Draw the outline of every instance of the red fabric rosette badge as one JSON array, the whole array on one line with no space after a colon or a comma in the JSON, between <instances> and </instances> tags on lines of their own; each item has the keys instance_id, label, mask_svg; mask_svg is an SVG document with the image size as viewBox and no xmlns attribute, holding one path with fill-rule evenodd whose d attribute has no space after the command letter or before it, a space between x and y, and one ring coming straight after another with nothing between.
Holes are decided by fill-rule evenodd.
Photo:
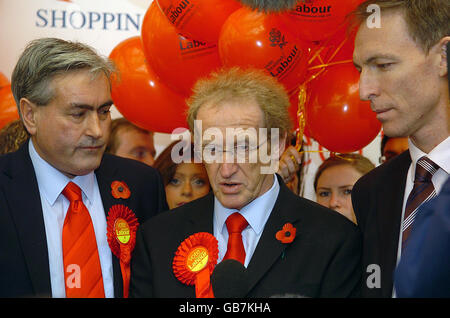
<instances>
[{"instance_id":1,"label":"red fabric rosette badge","mask_svg":"<svg viewBox=\"0 0 450 318\"><path fill-rule=\"evenodd\" d=\"M212 287L210 283L210 277L217 263L218 255L218 241L212 234L205 232L200 232L190 236L181 243L176 252L173 262L173 271L178 280L184 284L189 285L195 285L196 298L214 298Z\"/></svg>"},{"instance_id":2,"label":"red fabric rosette badge","mask_svg":"<svg viewBox=\"0 0 450 318\"><path fill-rule=\"evenodd\" d=\"M125 206L120 204L112 206L109 211L107 219L107 237L108 243L113 254L119 258L123 281L124 298L128 298L129 293L130 273L130 268L131 254L134 249L136 240L136 232L139 225L138 221L132 210Z\"/></svg>"}]
</instances>

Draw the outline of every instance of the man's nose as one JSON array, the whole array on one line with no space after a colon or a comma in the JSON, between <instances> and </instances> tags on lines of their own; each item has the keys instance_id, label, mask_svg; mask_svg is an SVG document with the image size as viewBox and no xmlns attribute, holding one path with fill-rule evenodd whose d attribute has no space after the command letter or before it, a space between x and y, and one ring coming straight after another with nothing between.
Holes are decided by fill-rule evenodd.
<instances>
[{"instance_id":1,"label":"man's nose","mask_svg":"<svg viewBox=\"0 0 450 318\"><path fill-rule=\"evenodd\" d=\"M379 96L379 87L378 82L373 74L368 70L363 70L360 74L359 89L360 99L363 100L367 101L372 100L376 97Z\"/></svg>"}]
</instances>

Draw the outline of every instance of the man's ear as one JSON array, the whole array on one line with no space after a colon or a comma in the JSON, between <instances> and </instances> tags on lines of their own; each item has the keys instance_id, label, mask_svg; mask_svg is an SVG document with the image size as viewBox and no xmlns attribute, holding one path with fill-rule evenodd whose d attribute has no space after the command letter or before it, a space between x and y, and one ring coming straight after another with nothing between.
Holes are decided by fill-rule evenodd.
<instances>
[{"instance_id":1,"label":"man's ear","mask_svg":"<svg viewBox=\"0 0 450 318\"><path fill-rule=\"evenodd\" d=\"M37 130L36 126L37 108L38 106L26 98L22 98L20 99L19 108L23 124L31 136L35 135Z\"/></svg>"},{"instance_id":2,"label":"man's ear","mask_svg":"<svg viewBox=\"0 0 450 318\"><path fill-rule=\"evenodd\" d=\"M446 36L440 40L438 46L439 44L440 57L439 72L440 76L447 76L448 72L448 61L447 57L450 52L447 51L448 44L450 41L450 36Z\"/></svg>"}]
</instances>

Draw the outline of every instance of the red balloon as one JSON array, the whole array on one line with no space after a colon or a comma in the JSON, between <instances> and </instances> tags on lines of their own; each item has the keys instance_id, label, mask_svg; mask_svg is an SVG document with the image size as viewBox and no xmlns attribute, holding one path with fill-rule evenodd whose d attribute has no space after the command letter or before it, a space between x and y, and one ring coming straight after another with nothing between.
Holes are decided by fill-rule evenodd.
<instances>
[{"instance_id":1,"label":"red balloon","mask_svg":"<svg viewBox=\"0 0 450 318\"><path fill-rule=\"evenodd\" d=\"M234 0L156 0L159 6L169 20L176 28L178 32L189 38L216 44L223 24L230 14L241 7L240 3Z\"/></svg>"},{"instance_id":2,"label":"red balloon","mask_svg":"<svg viewBox=\"0 0 450 318\"><path fill-rule=\"evenodd\" d=\"M150 66L156 73L163 83L175 91L186 96L190 95L192 87L199 78L207 76L212 71L220 67L221 65L216 44L209 44L200 41L187 39L178 34L175 28L161 11L155 1L150 5L144 18L142 29L142 38L145 55Z\"/></svg>"},{"instance_id":3,"label":"red balloon","mask_svg":"<svg viewBox=\"0 0 450 318\"><path fill-rule=\"evenodd\" d=\"M11 85L7 85L0 88L0 130L7 124L14 120L19 119L19 116L17 108L11 89Z\"/></svg>"},{"instance_id":4,"label":"red balloon","mask_svg":"<svg viewBox=\"0 0 450 318\"><path fill-rule=\"evenodd\" d=\"M359 74L351 63L337 65L328 67L327 66L326 71L310 82L308 98L305 111L306 115L306 121L313 138L321 145L331 151L346 153L356 151L368 145L377 135L381 128L381 124L376 118L376 114L372 112L368 101L361 101L359 97Z\"/></svg>"},{"instance_id":5,"label":"red balloon","mask_svg":"<svg viewBox=\"0 0 450 318\"><path fill-rule=\"evenodd\" d=\"M140 36L136 36L125 40L118 44L110 53L110 57L115 63L120 72L119 78L113 78L112 83L112 97L115 105L121 114L130 121L139 126L148 130L157 132L170 133L177 127L188 127L186 121L184 113L185 109L185 102L182 96L175 93L159 81L157 77L148 65L147 67Z\"/></svg>"},{"instance_id":6,"label":"red balloon","mask_svg":"<svg viewBox=\"0 0 450 318\"><path fill-rule=\"evenodd\" d=\"M363 0L311 0L307 1L299 1L295 8L283 14L276 15L276 19L282 24L284 28L300 39L307 41L318 41L326 39L332 36L335 31L345 23L347 14L354 10Z\"/></svg>"},{"instance_id":7,"label":"red balloon","mask_svg":"<svg viewBox=\"0 0 450 318\"><path fill-rule=\"evenodd\" d=\"M296 89L303 79L306 71L307 63L308 48L306 43L295 41L289 34L281 32L277 23L271 16L244 7L232 13L223 26L219 39L219 52L222 63L227 66L237 65L245 68L252 67L264 69L270 74L278 79L286 88L290 92Z\"/></svg>"}]
</instances>

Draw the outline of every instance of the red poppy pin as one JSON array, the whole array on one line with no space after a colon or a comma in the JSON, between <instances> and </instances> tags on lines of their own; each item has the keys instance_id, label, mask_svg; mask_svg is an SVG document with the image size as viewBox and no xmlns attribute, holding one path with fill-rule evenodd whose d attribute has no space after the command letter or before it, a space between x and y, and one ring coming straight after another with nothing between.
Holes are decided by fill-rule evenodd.
<instances>
[{"instance_id":1,"label":"red poppy pin","mask_svg":"<svg viewBox=\"0 0 450 318\"><path fill-rule=\"evenodd\" d=\"M296 228L290 223L286 223L281 230L276 233L276 239L280 241L282 243L290 243L294 240L296 233Z\"/></svg>"},{"instance_id":2,"label":"red poppy pin","mask_svg":"<svg viewBox=\"0 0 450 318\"><path fill-rule=\"evenodd\" d=\"M119 199L127 199L130 197L131 193L126 183L122 181L114 181L111 183L111 187L112 191L111 192L114 198Z\"/></svg>"}]
</instances>

